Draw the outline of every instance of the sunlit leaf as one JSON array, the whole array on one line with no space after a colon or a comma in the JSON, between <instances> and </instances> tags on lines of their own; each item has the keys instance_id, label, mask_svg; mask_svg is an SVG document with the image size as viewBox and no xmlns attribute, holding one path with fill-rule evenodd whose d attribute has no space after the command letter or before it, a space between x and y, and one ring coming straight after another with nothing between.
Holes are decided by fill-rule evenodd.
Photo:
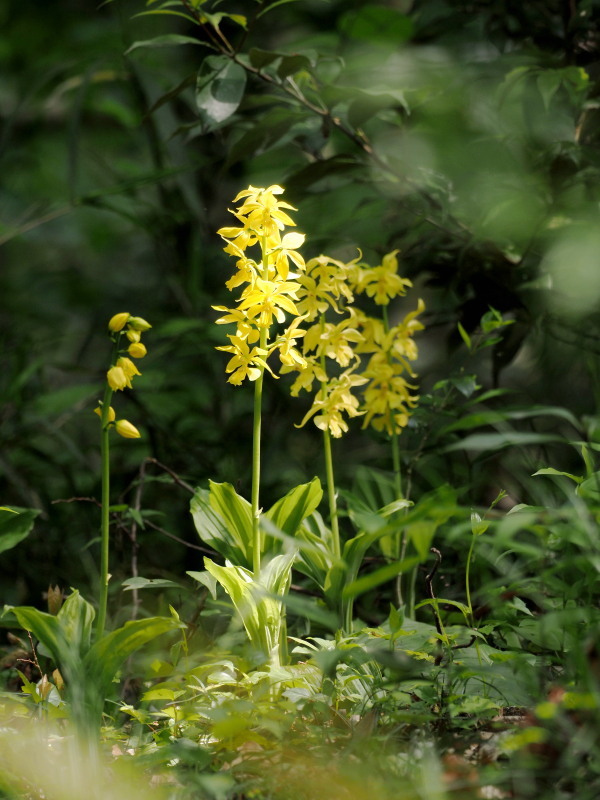
<instances>
[{"instance_id":1,"label":"sunlit leaf","mask_svg":"<svg viewBox=\"0 0 600 800\"><path fill-rule=\"evenodd\" d=\"M196 88L196 104L202 121L206 130L210 130L226 120L234 114L243 97L246 83L246 73L243 67L224 56L209 56L203 62L197 77Z\"/></svg>"}]
</instances>

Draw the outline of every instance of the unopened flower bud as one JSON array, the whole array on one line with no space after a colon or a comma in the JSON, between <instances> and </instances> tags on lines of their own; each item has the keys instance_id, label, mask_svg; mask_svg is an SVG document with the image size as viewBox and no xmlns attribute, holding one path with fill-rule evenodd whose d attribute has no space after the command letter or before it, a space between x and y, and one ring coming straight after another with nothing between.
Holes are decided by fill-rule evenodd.
<instances>
[{"instance_id":1,"label":"unopened flower bud","mask_svg":"<svg viewBox=\"0 0 600 800\"><path fill-rule=\"evenodd\" d=\"M115 412L112 406L110 406L108 412L108 422L113 422L115 419ZM102 417L102 412L103 410L101 406L98 406L94 411L101 419Z\"/></svg>"},{"instance_id":2,"label":"unopened flower bud","mask_svg":"<svg viewBox=\"0 0 600 800\"><path fill-rule=\"evenodd\" d=\"M128 322L130 327L134 330L142 332L149 330L153 326L141 317L129 317Z\"/></svg>"},{"instance_id":3,"label":"unopened flower bud","mask_svg":"<svg viewBox=\"0 0 600 800\"><path fill-rule=\"evenodd\" d=\"M57 615L63 603L63 593L59 586L54 586L50 585L47 592L47 601L49 614Z\"/></svg>"},{"instance_id":4,"label":"unopened flower bud","mask_svg":"<svg viewBox=\"0 0 600 800\"><path fill-rule=\"evenodd\" d=\"M138 331L131 329L133 328L128 328L126 335L130 342L139 342L141 339L141 333Z\"/></svg>"},{"instance_id":5,"label":"unopened flower bud","mask_svg":"<svg viewBox=\"0 0 600 800\"><path fill-rule=\"evenodd\" d=\"M114 426L117 433L121 436L125 438L139 438L142 436L138 430L133 424L126 420L121 419L121 420L116 421L115 426Z\"/></svg>"},{"instance_id":6,"label":"unopened flower bud","mask_svg":"<svg viewBox=\"0 0 600 800\"><path fill-rule=\"evenodd\" d=\"M144 344L140 342L135 342L129 345L128 350L129 355L135 358L143 358L147 354L147 350Z\"/></svg>"},{"instance_id":7,"label":"unopened flower bud","mask_svg":"<svg viewBox=\"0 0 600 800\"><path fill-rule=\"evenodd\" d=\"M130 381L121 366L112 366L107 373L107 380L109 385L112 390L123 390L126 386L130 385Z\"/></svg>"},{"instance_id":8,"label":"unopened flower bud","mask_svg":"<svg viewBox=\"0 0 600 800\"><path fill-rule=\"evenodd\" d=\"M109 321L108 326L109 330L114 332L118 332L122 330L127 323L130 318L129 312L122 312L114 315Z\"/></svg>"}]
</instances>

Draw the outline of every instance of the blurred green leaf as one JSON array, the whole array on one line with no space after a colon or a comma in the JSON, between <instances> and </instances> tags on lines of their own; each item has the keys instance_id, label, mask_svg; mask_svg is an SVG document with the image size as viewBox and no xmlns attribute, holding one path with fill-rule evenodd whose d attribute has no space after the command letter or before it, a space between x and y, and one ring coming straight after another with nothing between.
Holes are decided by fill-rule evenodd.
<instances>
[{"instance_id":1,"label":"blurred green leaf","mask_svg":"<svg viewBox=\"0 0 600 800\"><path fill-rule=\"evenodd\" d=\"M237 109L243 97L246 84L246 73L242 66L232 61L226 56L208 56L203 62L198 74L196 85L196 104L204 127L208 132L233 115Z\"/></svg>"},{"instance_id":2,"label":"blurred green leaf","mask_svg":"<svg viewBox=\"0 0 600 800\"><path fill-rule=\"evenodd\" d=\"M41 512L36 509L16 509L2 508L0 511L0 553L12 548L28 536L31 532L33 528L35 519Z\"/></svg>"},{"instance_id":3,"label":"blurred green leaf","mask_svg":"<svg viewBox=\"0 0 600 800\"><path fill-rule=\"evenodd\" d=\"M141 48L157 48L186 45L187 44L206 46L206 43L192 37L178 34L165 34L148 40L144 40L135 42L125 51L125 55L128 55L134 51Z\"/></svg>"}]
</instances>

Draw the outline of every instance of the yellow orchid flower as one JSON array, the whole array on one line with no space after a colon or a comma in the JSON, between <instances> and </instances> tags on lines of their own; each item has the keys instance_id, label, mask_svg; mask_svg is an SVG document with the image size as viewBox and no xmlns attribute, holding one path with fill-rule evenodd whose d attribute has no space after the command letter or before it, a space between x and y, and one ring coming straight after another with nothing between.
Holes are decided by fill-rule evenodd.
<instances>
[{"instance_id":1,"label":"yellow orchid flower","mask_svg":"<svg viewBox=\"0 0 600 800\"><path fill-rule=\"evenodd\" d=\"M216 349L234 354L226 366L226 372L231 374L227 381L235 385L240 385L245 378L254 381L260 377L261 373L260 367L265 368L273 375L272 371L264 359L268 355L268 351L259 347L249 348L247 341L237 336L232 335L228 335L231 345L217 347Z\"/></svg>"},{"instance_id":2,"label":"yellow orchid flower","mask_svg":"<svg viewBox=\"0 0 600 800\"><path fill-rule=\"evenodd\" d=\"M322 430L328 430L334 438L338 438L348 430L348 425L341 414L345 414L349 417L355 417L365 413L359 409L359 401L352 393L352 389L366 383L368 380L357 374L353 374L351 370L347 370L338 377L329 381L326 386L326 396L317 395L311 408L297 427L302 427L309 419L314 417L315 425Z\"/></svg>"},{"instance_id":3,"label":"yellow orchid flower","mask_svg":"<svg viewBox=\"0 0 600 800\"><path fill-rule=\"evenodd\" d=\"M393 297L405 295L407 288L412 286L412 282L397 275L398 263L397 254L400 250L395 250L383 257L381 265L364 271L359 287L379 305L387 305Z\"/></svg>"},{"instance_id":4,"label":"yellow orchid flower","mask_svg":"<svg viewBox=\"0 0 600 800\"><path fill-rule=\"evenodd\" d=\"M112 366L107 373L107 380L110 387L113 391L123 390L126 387L131 385L123 369L119 366Z\"/></svg>"},{"instance_id":5,"label":"yellow orchid flower","mask_svg":"<svg viewBox=\"0 0 600 800\"><path fill-rule=\"evenodd\" d=\"M244 291L238 309L245 311L250 320L259 317L258 322L259 326L267 328L271 326L274 316L279 323L285 322L285 311L297 317L299 312L291 297L296 298L296 290L300 288L300 284L293 282L281 281L277 282L258 279Z\"/></svg>"}]
</instances>

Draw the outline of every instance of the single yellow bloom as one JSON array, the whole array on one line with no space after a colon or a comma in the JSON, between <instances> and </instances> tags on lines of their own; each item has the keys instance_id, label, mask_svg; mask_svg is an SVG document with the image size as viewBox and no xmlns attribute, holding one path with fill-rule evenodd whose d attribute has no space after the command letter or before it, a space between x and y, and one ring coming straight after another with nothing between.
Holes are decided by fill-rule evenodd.
<instances>
[{"instance_id":1,"label":"single yellow bloom","mask_svg":"<svg viewBox=\"0 0 600 800\"><path fill-rule=\"evenodd\" d=\"M132 424L129 421L121 419L121 420L116 421L114 426L117 433L121 436L125 438L140 438L141 435L137 428Z\"/></svg>"},{"instance_id":2,"label":"single yellow bloom","mask_svg":"<svg viewBox=\"0 0 600 800\"><path fill-rule=\"evenodd\" d=\"M300 288L300 284L294 282L278 281L280 282L266 281L258 278L253 285L247 287L242 294L242 300L238 306L239 310L245 311L249 321L259 317L258 323L260 327L270 327L274 316L280 324L285 321L284 310L294 316L299 316L299 311L290 297L296 299L296 290Z\"/></svg>"},{"instance_id":3,"label":"single yellow bloom","mask_svg":"<svg viewBox=\"0 0 600 800\"><path fill-rule=\"evenodd\" d=\"M116 366L121 368L125 374L128 381L130 381L132 377L141 375L136 365L129 358L121 356L117 361ZM129 386L131 388L130 383Z\"/></svg>"},{"instance_id":4,"label":"single yellow bloom","mask_svg":"<svg viewBox=\"0 0 600 800\"><path fill-rule=\"evenodd\" d=\"M148 330L153 326L144 319L140 317L130 317L128 323L133 330L143 332Z\"/></svg>"},{"instance_id":5,"label":"single yellow bloom","mask_svg":"<svg viewBox=\"0 0 600 800\"><path fill-rule=\"evenodd\" d=\"M268 354L266 350L259 347L249 348L247 341L237 336L232 335L228 335L232 345L216 347L216 349L234 354L226 366L226 372L231 374L227 381L235 385L240 385L245 378L254 381L258 379L262 373L262 369L266 369L273 374L272 371L264 359Z\"/></svg>"},{"instance_id":6,"label":"single yellow bloom","mask_svg":"<svg viewBox=\"0 0 600 800\"><path fill-rule=\"evenodd\" d=\"M118 332L122 330L127 323L130 318L129 312L122 312L114 315L110 320L108 324L108 329L114 332Z\"/></svg>"},{"instance_id":7,"label":"single yellow bloom","mask_svg":"<svg viewBox=\"0 0 600 800\"><path fill-rule=\"evenodd\" d=\"M211 306L214 310L227 312L224 316L216 320L216 324L228 324L235 323L237 327L236 336L242 339L246 339L249 343L253 343L259 339L260 333L247 318L246 314L242 311L235 309L230 309L224 306Z\"/></svg>"},{"instance_id":8,"label":"single yellow bloom","mask_svg":"<svg viewBox=\"0 0 600 800\"><path fill-rule=\"evenodd\" d=\"M217 232L222 238L235 240L236 249L243 251L257 243L258 239L256 234L252 231L242 227L227 226L219 229ZM229 244L224 250L231 254L231 250Z\"/></svg>"},{"instance_id":9,"label":"single yellow bloom","mask_svg":"<svg viewBox=\"0 0 600 800\"><path fill-rule=\"evenodd\" d=\"M279 351L280 360L282 364L289 367L304 368L308 366L308 362L298 351L295 346L297 339L305 336L306 331L297 327L304 318L302 317L296 317L291 323L281 337L277 339L275 346Z\"/></svg>"},{"instance_id":10,"label":"single yellow bloom","mask_svg":"<svg viewBox=\"0 0 600 800\"><path fill-rule=\"evenodd\" d=\"M135 342L129 345L128 350L128 354L134 358L143 358L147 354L147 350L144 344L140 342Z\"/></svg>"},{"instance_id":11,"label":"single yellow bloom","mask_svg":"<svg viewBox=\"0 0 600 800\"><path fill-rule=\"evenodd\" d=\"M373 298L377 305L387 305L395 296L406 294L406 288L412 286L412 282L397 275L398 263L397 254L400 250L395 250L383 257L381 265L364 271L359 289L366 291L367 295Z\"/></svg>"},{"instance_id":12,"label":"single yellow bloom","mask_svg":"<svg viewBox=\"0 0 600 800\"><path fill-rule=\"evenodd\" d=\"M314 380L323 383L327 381L327 375L316 359L312 357L307 357L305 366L301 368L297 364L293 367L286 365L283 366L281 372L284 374L293 371L298 371L298 374L289 391L293 397L297 397L302 390L309 392L311 391Z\"/></svg>"},{"instance_id":13,"label":"single yellow bloom","mask_svg":"<svg viewBox=\"0 0 600 800\"><path fill-rule=\"evenodd\" d=\"M107 373L107 380L110 387L113 391L122 390L127 386L131 386L131 385L123 369L119 366L112 366Z\"/></svg>"},{"instance_id":14,"label":"single yellow bloom","mask_svg":"<svg viewBox=\"0 0 600 800\"><path fill-rule=\"evenodd\" d=\"M309 419L314 418L315 425L322 430L329 430L332 436L339 438L349 427L341 414L345 414L349 417L355 417L366 413L359 410L359 402L352 392L352 388L368 383L366 379L347 370L338 377L329 381L326 388L326 396L318 395L313 402L312 408L307 413L298 427L302 427Z\"/></svg>"},{"instance_id":15,"label":"single yellow bloom","mask_svg":"<svg viewBox=\"0 0 600 800\"><path fill-rule=\"evenodd\" d=\"M109 406L108 417L108 422L113 422L115 419L115 412L112 406L110 408ZM102 407L98 406L94 411L101 419L102 416Z\"/></svg>"}]
</instances>

